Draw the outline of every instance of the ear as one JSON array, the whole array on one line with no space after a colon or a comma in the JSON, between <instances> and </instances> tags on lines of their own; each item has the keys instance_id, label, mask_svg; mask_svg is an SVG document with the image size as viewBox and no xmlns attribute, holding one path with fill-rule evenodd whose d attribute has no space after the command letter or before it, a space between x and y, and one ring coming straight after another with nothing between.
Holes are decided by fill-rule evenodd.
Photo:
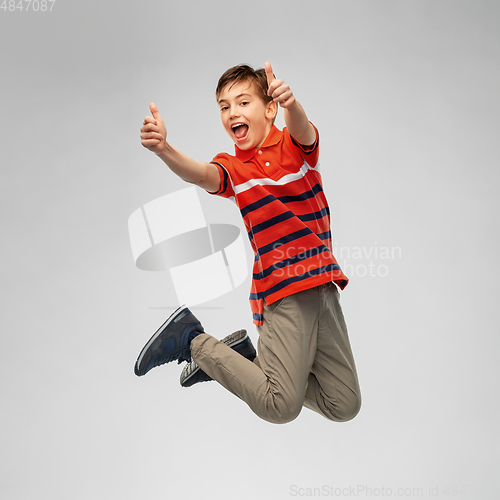
<instances>
[{"instance_id":1,"label":"ear","mask_svg":"<svg viewBox=\"0 0 500 500\"><path fill-rule=\"evenodd\" d=\"M278 108L277 107L277 103L273 101L269 101L266 105L266 118L270 120L274 120L276 116Z\"/></svg>"}]
</instances>

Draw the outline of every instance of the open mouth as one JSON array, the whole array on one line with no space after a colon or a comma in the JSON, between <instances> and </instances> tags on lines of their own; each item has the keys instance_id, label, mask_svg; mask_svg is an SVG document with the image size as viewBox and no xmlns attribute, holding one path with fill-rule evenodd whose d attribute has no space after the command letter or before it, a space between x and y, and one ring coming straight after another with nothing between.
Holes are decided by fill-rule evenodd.
<instances>
[{"instance_id":1,"label":"open mouth","mask_svg":"<svg viewBox=\"0 0 500 500\"><path fill-rule=\"evenodd\" d=\"M231 127L232 129L236 139L239 141L241 141L245 139L248 133L249 128L248 125L241 123L236 123Z\"/></svg>"}]
</instances>

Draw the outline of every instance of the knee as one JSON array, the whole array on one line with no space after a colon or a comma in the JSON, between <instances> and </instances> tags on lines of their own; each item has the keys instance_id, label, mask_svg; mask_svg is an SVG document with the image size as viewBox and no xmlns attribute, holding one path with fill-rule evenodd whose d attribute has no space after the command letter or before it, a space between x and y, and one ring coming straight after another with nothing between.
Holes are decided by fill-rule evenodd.
<instances>
[{"instance_id":1,"label":"knee","mask_svg":"<svg viewBox=\"0 0 500 500\"><path fill-rule=\"evenodd\" d=\"M274 405L273 411L269 412L266 412L264 419L271 423L278 424L284 424L289 423L296 419L300 413L302 408L302 404L288 404L284 403L280 405Z\"/></svg>"},{"instance_id":2,"label":"knee","mask_svg":"<svg viewBox=\"0 0 500 500\"><path fill-rule=\"evenodd\" d=\"M345 415L344 422L349 421L355 418L358 414L361 408L361 400L358 396L351 404L348 408Z\"/></svg>"},{"instance_id":3,"label":"knee","mask_svg":"<svg viewBox=\"0 0 500 500\"><path fill-rule=\"evenodd\" d=\"M341 406L336 405L335 408L332 408L331 414L333 418L330 419L340 422L346 422L351 420L355 418L359 412L361 407L361 399L358 395L350 399L347 403Z\"/></svg>"},{"instance_id":4,"label":"knee","mask_svg":"<svg viewBox=\"0 0 500 500\"><path fill-rule=\"evenodd\" d=\"M346 422L354 419L360 410L361 404L361 400L359 396L353 393L348 399L341 400L337 399L322 399L316 411L329 420L337 422Z\"/></svg>"}]
</instances>

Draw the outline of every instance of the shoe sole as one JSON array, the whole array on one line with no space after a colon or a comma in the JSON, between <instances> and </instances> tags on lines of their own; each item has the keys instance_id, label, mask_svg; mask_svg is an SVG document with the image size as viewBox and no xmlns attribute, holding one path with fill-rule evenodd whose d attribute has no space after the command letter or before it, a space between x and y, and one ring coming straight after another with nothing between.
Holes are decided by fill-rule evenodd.
<instances>
[{"instance_id":1,"label":"shoe sole","mask_svg":"<svg viewBox=\"0 0 500 500\"><path fill-rule=\"evenodd\" d=\"M182 315L182 311L188 307L185 304L178 307L157 330L142 349L136 362L134 369L136 375L138 375L138 370L141 362L145 354L151 345L159 336L163 332L167 326L176 321L183 318L186 315Z\"/></svg>"},{"instance_id":2,"label":"shoe sole","mask_svg":"<svg viewBox=\"0 0 500 500\"><path fill-rule=\"evenodd\" d=\"M181 386L185 386L182 384L188 381L198 373L202 368L193 360L184 368L181 374L180 380ZM228 338L226 338L220 341L224 343L229 347L233 348L237 346L241 343L245 341L247 337L247 331L243 329L233 333L228 336L229 337L235 336L236 338L230 343L223 342ZM191 373L184 378L183 377L184 373L187 372L189 367L193 368L192 369Z\"/></svg>"}]
</instances>

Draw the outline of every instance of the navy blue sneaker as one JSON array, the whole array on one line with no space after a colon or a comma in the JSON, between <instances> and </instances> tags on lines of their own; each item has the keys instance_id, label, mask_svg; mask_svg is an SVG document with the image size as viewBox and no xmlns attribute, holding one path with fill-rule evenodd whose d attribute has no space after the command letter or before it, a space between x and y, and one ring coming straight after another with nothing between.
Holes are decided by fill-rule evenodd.
<instances>
[{"instance_id":1,"label":"navy blue sneaker","mask_svg":"<svg viewBox=\"0 0 500 500\"><path fill-rule=\"evenodd\" d=\"M251 341L250 337L248 337L246 330L240 330L220 340L243 356L251 361L255 359L257 353ZM185 387L189 387L199 382L214 380L204 372L194 360L185 366L181 374L180 379L181 386Z\"/></svg>"},{"instance_id":2,"label":"navy blue sneaker","mask_svg":"<svg viewBox=\"0 0 500 500\"><path fill-rule=\"evenodd\" d=\"M140 376L144 375L153 368L172 361L177 360L179 364L183 361L191 361L190 342L194 338L200 333L204 333L204 329L199 321L191 312L187 306L181 306L164 322L143 348L135 364L134 370L136 375Z\"/></svg>"}]
</instances>

